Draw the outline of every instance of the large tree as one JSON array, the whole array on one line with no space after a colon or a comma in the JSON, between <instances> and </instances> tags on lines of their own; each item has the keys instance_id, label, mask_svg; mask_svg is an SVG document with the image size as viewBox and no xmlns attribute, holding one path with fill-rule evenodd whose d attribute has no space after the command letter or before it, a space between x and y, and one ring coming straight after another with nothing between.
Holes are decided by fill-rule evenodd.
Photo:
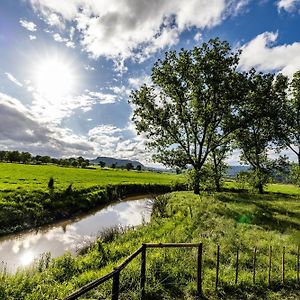
<instances>
[{"instance_id":1,"label":"large tree","mask_svg":"<svg viewBox=\"0 0 300 300\"><path fill-rule=\"evenodd\" d=\"M285 98L286 100L280 111L279 118L276 122L280 125L280 130L278 130L279 135L278 138L281 145L288 148L296 155L298 167L300 168L300 70L293 74L293 77L289 84L290 88L290 96Z\"/></svg>"},{"instance_id":2,"label":"large tree","mask_svg":"<svg viewBox=\"0 0 300 300\"><path fill-rule=\"evenodd\" d=\"M278 114L286 96L287 82L287 78L280 74L276 76L272 74L266 74L256 73L255 70L251 70L245 83L248 89L245 101L239 106L238 115L242 125L236 133L236 139L237 145L241 150L241 160L251 165L252 173L252 182L259 192L263 193L263 188L271 174L271 167L272 163L268 157L268 152L272 147L276 137L277 125L274 121L278 119Z\"/></svg>"},{"instance_id":3,"label":"large tree","mask_svg":"<svg viewBox=\"0 0 300 300\"><path fill-rule=\"evenodd\" d=\"M149 141L148 145L156 151L155 159L165 165L183 167L190 165L194 168L194 193L199 194L200 190L199 186L201 170L208 156L212 151L226 142L229 135L236 129L237 123L235 111L235 107L243 92L242 75L236 72L239 58L239 52L233 52L227 42L223 42L218 39L213 39L207 43L203 43L201 47L196 47L191 50L182 50L178 53L171 51L166 53L164 59L157 61L152 70L152 86L144 85L138 90L132 92L131 101L134 106L133 120L139 133L145 133Z\"/></svg>"}]
</instances>

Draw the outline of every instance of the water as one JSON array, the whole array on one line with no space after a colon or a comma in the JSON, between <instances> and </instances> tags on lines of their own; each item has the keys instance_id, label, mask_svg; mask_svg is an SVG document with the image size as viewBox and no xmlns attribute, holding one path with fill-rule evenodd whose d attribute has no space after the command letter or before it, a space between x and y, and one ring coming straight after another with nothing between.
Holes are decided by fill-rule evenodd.
<instances>
[{"instance_id":1,"label":"water","mask_svg":"<svg viewBox=\"0 0 300 300\"><path fill-rule=\"evenodd\" d=\"M32 264L35 260L40 258L42 253L50 252L52 257L56 257L61 255L68 251L74 254L81 248L95 240L98 234L106 228L117 226L135 226L149 221L151 212L150 195L142 195L144 196L129 197L124 199L75 218L42 227L37 229L6 236L0 238L0 260L6 267L8 272L14 272L19 268L23 268Z\"/></svg>"}]
</instances>

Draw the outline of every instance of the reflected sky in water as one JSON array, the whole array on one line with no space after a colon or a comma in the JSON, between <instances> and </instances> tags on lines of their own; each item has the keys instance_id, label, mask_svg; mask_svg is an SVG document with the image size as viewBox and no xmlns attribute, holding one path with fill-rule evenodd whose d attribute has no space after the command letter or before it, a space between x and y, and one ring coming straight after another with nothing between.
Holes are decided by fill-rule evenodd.
<instances>
[{"instance_id":1,"label":"reflected sky in water","mask_svg":"<svg viewBox=\"0 0 300 300\"><path fill-rule=\"evenodd\" d=\"M63 254L64 252L69 251L74 254L79 249L86 244L94 240L101 231L106 228L120 225L123 226L135 226L140 224L144 221L149 222L151 212L150 195L143 196L127 198L120 202L114 203L99 210L71 220L60 222L50 226L49 225L38 229L25 232L0 238L0 262L3 262L9 272L14 272L20 267L25 267L31 264L34 260L39 258L44 252L50 252L52 257L56 257Z\"/></svg>"}]
</instances>

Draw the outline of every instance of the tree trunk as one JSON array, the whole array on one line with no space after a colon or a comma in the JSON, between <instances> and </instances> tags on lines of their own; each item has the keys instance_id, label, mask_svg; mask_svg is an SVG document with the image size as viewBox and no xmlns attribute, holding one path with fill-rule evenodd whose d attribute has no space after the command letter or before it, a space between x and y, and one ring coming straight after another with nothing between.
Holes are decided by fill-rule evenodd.
<instances>
[{"instance_id":1,"label":"tree trunk","mask_svg":"<svg viewBox=\"0 0 300 300\"><path fill-rule=\"evenodd\" d=\"M196 170L196 169L194 170L195 172L193 180L193 186L194 194L195 194L199 195L200 193L200 170Z\"/></svg>"},{"instance_id":2,"label":"tree trunk","mask_svg":"<svg viewBox=\"0 0 300 300\"><path fill-rule=\"evenodd\" d=\"M262 182L259 182L257 186L258 188L259 194L263 194L264 192L263 186Z\"/></svg>"},{"instance_id":3,"label":"tree trunk","mask_svg":"<svg viewBox=\"0 0 300 300\"><path fill-rule=\"evenodd\" d=\"M220 180L219 176L216 176L215 179L215 184L216 190L217 192L221 192Z\"/></svg>"}]
</instances>

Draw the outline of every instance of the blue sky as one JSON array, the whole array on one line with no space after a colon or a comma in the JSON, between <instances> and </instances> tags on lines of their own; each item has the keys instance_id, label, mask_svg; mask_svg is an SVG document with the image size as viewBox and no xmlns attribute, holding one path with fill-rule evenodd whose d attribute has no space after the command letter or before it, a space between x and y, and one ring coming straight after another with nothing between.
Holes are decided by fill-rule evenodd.
<instances>
[{"instance_id":1,"label":"blue sky","mask_svg":"<svg viewBox=\"0 0 300 300\"><path fill-rule=\"evenodd\" d=\"M300 66L300 0L280 0L276 1L260 0L152 0L112 0L108 1L76 0L0 0L0 149L28 151L34 154L50 155L58 157L80 155L90 158L98 156L106 156L137 159L146 164L152 164L149 153L145 148L145 140L143 136L138 136L130 120L132 109L128 101L129 92L150 81L149 76L154 62L163 56L165 51L172 49L191 48L217 36L230 42L233 48L243 50L239 67L242 71L254 67L263 72L282 72L290 77ZM237 161L237 157L233 155L231 162Z\"/></svg>"}]
</instances>

